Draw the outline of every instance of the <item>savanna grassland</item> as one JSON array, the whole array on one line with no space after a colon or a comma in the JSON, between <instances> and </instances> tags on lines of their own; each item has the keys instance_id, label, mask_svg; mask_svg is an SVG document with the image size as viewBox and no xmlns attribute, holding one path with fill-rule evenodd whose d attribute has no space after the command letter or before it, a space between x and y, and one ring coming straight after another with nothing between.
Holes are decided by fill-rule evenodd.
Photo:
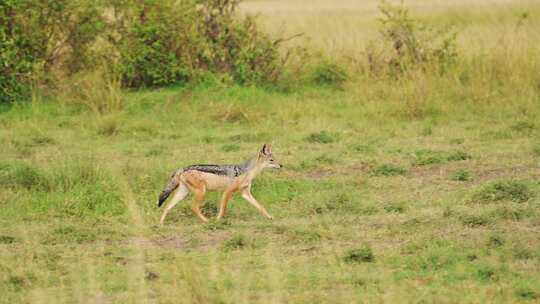
<instances>
[{"instance_id":1,"label":"savanna grassland","mask_svg":"<svg viewBox=\"0 0 540 304\"><path fill-rule=\"evenodd\" d=\"M46 94L36 89L27 100L0 105L0 303L535 303L540 301L540 34L540 5L532 1L406 1L411 18L429 27L450 28L449 47L432 46L432 35L419 36L419 47L403 40L410 53L396 57L380 35L378 1L337 1L272 1L248 1L241 5L241 11L260 14L257 20L273 38L304 34L285 43L290 49L290 67L277 85L242 85L208 76L198 83L150 89L120 89L117 83L92 74L74 87ZM169 213L164 227L157 224L162 211L156 207L157 197L174 170L195 163L236 163L254 156L265 141L273 143L274 155L284 168L266 171L254 181L253 194L275 218L269 222L238 196L233 197L225 220L202 224L190 210L190 196ZM208 193L203 213L215 218L220 194Z\"/></svg>"}]
</instances>

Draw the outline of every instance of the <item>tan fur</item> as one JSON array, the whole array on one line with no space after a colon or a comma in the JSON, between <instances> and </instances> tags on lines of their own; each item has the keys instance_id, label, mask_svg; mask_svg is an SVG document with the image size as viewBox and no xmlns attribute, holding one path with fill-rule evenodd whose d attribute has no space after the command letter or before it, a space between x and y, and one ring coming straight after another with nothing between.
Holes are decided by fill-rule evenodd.
<instances>
[{"instance_id":1,"label":"tan fur","mask_svg":"<svg viewBox=\"0 0 540 304\"><path fill-rule=\"evenodd\" d=\"M173 178L178 179L179 186L174 196L165 209L160 220L160 224L163 224L167 213L181 200L187 195L186 188L194 194L192 206L193 211L204 223L209 220L201 213L201 208L206 191L223 191L218 215L216 219L221 219L225 214L228 203L234 193L239 191L242 197L268 219L272 219L272 217L260 203L255 199L251 193L251 187L253 179L264 169L268 167L277 168L281 167L273 158L270 145L264 145L262 149L257 156L254 166L242 175L233 178L228 176L220 175L194 170L183 171Z\"/></svg>"}]
</instances>

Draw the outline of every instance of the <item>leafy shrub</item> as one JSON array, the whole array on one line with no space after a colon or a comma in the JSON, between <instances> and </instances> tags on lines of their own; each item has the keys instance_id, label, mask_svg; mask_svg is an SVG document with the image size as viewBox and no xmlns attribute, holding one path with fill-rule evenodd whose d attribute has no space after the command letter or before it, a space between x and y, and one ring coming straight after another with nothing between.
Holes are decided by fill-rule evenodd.
<instances>
[{"instance_id":1,"label":"leafy shrub","mask_svg":"<svg viewBox=\"0 0 540 304\"><path fill-rule=\"evenodd\" d=\"M90 90L85 90L88 82L83 79L81 93L90 106L101 112L103 107L118 106L117 88L121 84L126 87L164 86L202 79L209 74L219 75L219 79L234 81L241 84L275 83L280 76L287 57L280 58L278 48L285 39L273 40L258 29L253 17L237 14L238 0L178 1L144 1L32 0L22 1L8 0L0 3L0 83L0 103L27 97L33 82L60 85L59 92L63 91L63 80L74 75L103 68L106 77L115 80L105 82L109 87L98 88L95 94ZM109 99L107 93L114 93Z\"/></svg>"},{"instance_id":2,"label":"leafy shrub","mask_svg":"<svg viewBox=\"0 0 540 304\"><path fill-rule=\"evenodd\" d=\"M518 203L522 203L527 201L533 197L533 192L529 189L528 185L522 182L513 180L504 180L500 181L494 182L488 184L484 186L473 194L472 199L473 202L482 203L488 203L502 201L510 201Z\"/></svg>"},{"instance_id":3,"label":"leafy shrub","mask_svg":"<svg viewBox=\"0 0 540 304\"><path fill-rule=\"evenodd\" d=\"M278 50L279 41L273 41L265 34L258 30L252 16L240 17L236 12L238 1L209 0L198 6L195 2L185 1L160 1L131 6L122 10L127 14L117 15L121 18L115 23L120 26L122 35L115 43L119 51L119 60L118 69L126 86L130 87L153 86L160 86L185 83L204 75L206 71L227 75L240 84L271 82L278 78L281 66Z\"/></svg>"},{"instance_id":4,"label":"leafy shrub","mask_svg":"<svg viewBox=\"0 0 540 304\"><path fill-rule=\"evenodd\" d=\"M49 77L56 75L60 72L69 74L82 70L92 62L91 47L99 34L103 32L104 27L102 9L98 2L79 0L74 1L66 0L55 0L47 1L35 0L19 1L9 0L0 2L0 59L0 102L11 101L20 98L27 97L32 81L44 73Z\"/></svg>"},{"instance_id":5,"label":"leafy shrub","mask_svg":"<svg viewBox=\"0 0 540 304\"><path fill-rule=\"evenodd\" d=\"M350 263L352 263L373 262L375 258L372 250L370 246L368 245L363 245L362 247L355 249L350 250L345 254L344 258L345 262Z\"/></svg>"},{"instance_id":6,"label":"leafy shrub","mask_svg":"<svg viewBox=\"0 0 540 304\"><path fill-rule=\"evenodd\" d=\"M382 43L378 45L373 41L366 51L370 72L375 75L383 75L387 74L398 76L412 69L423 69L434 68L440 72L444 72L448 66L454 63L457 57L456 44L456 34L443 29L434 29L411 17L408 10L403 4L395 5L383 0L378 10L383 14L380 19Z\"/></svg>"}]
</instances>

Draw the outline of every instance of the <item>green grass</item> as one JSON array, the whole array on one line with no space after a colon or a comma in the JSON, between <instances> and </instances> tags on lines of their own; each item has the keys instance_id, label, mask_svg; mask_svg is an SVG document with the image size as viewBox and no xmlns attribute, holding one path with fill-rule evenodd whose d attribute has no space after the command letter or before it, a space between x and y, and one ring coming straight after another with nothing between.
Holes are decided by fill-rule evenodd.
<instances>
[{"instance_id":1,"label":"green grass","mask_svg":"<svg viewBox=\"0 0 540 304\"><path fill-rule=\"evenodd\" d=\"M329 88L305 88L288 94L251 87L195 88L187 98L182 88L126 93L123 109L103 117L73 105L60 107L53 101L13 106L1 113L0 182L0 303L102 302L225 303L432 302L537 302L540 271L538 155L525 148L538 146L538 127L522 123L525 106L528 121L539 121L538 108L524 104L515 108L503 105L448 104L421 117L395 115L395 103L373 103L354 92ZM201 224L184 201L171 211L164 227L157 225L162 210L155 207L156 198L174 169L194 163L235 163L255 155L264 142L272 142L275 157L284 165L283 169L264 172L254 183L253 194L275 218L269 222L238 196L233 197L225 220ZM215 217L220 194L208 193L204 213ZM508 132L509 136L485 136L486 130Z\"/></svg>"}]
</instances>

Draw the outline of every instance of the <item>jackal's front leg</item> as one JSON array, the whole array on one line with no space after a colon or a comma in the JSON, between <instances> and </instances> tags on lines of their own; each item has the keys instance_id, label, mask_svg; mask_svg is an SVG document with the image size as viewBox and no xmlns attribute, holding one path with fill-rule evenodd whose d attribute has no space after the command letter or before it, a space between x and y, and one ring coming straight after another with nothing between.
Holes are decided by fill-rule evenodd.
<instances>
[{"instance_id":1,"label":"jackal's front leg","mask_svg":"<svg viewBox=\"0 0 540 304\"><path fill-rule=\"evenodd\" d=\"M261 212L266 218L271 219L272 219L272 217L266 210L253 196L250 191L250 188L246 188L246 189L242 191L242 197Z\"/></svg>"},{"instance_id":2,"label":"jackal's front leg","mask_svg":"<svg viewBox=\"0 0 540 304\"><path fill-rule=\"evenodd\" d=\"M228 202L231 198L233 191L229 190L226 190L223 194L220 205L220 209L217 218L218 220L222 218L225 214Z\"/></svg>"}]
</instances>

